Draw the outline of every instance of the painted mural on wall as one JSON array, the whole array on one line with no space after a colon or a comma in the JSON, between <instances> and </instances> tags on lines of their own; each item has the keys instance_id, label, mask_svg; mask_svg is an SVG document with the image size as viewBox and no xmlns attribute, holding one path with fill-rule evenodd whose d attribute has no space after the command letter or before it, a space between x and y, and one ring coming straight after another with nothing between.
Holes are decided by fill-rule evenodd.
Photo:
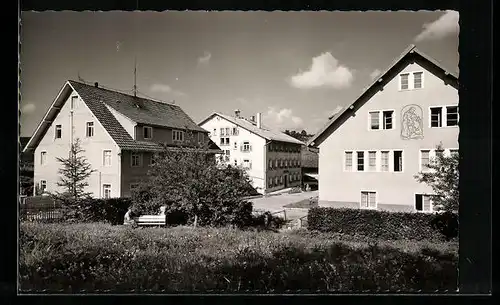
<instances>
[{"instance_id":1,"label":"painted mural on wall","mask_svg":"<svg viewBox=\"0 0 500 305\"><path fill-rule=\"evenodd\" d=\"M421 139L424 137L423 130L423 109L418 105L412 104L404 107L401 112L401 138L406 140Z\"/></svg>"}]
</instances>

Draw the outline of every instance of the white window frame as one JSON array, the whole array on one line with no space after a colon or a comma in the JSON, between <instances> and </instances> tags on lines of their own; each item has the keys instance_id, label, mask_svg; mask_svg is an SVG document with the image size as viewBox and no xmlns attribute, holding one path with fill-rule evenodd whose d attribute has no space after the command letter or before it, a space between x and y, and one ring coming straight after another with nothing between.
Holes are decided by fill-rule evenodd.
<instances>
[{"instance_id":1,"label":"white window frame","mask_svg":"<svg viewBox=\"0 0 500 305\"><path fill-rule=\"evenodd\" d=\"M360 209L373 210L377 210L378 208L378 192L374 190L368 190L364 189L360 191L360 204L359 202ZM375 193L375 206L373 207L369 207L369 193ZM363 193L368 193L368 207L363 207L362 204L362 199Z\"/></svg>"},{"instance_id":2,"label":"white window frame","mask_svg":"<svg viewBox=\"0 0 500 305\"><path fill-rule=\"evenodd\" d=\"M47 163L47 151L41 151L40 154L40 165L45 166Z\"/></svg>"},{"instance_id":3,"label":"white window frame","mask_svg":"<svg viewBox=\"0 0 500 305\"><path fill-rule=\"evenodd\" d=\"M238 127L232 127L232 135L237 136L239 135L239 131Z\"/></svg>"},{"instance_id":4,"label":"white window frame","mask_svg":"<svg viewBox=\"0 0 500 305\"><path fill-rule=\"evenodd\" d=\"M220 136L223 137L225 136L225 128L220 128Z\"/></svg>"},{"instance_id":5,"label":"white window frame","mask_svg":"<svg viewBox=\"0 0 500 305\"><path fill-rule=\"evenodd\" d=\"M460 105L457 104L453 105L439 105L429 106L428 109L428 127L432 129L445 128L457 128L459 127L460 119L460 115L459 106ZM447 115L448 107L457 107L458 110L457 117L458 120L457 125L453 125L449 126L447 124ZM441 108L441 126L439 127L432 127L431 124L432 118L431 109L433 109L434 108Z\"/></svg>"},{"instance_id":6,"label":"white window frame","mask_svg":"<svg viewBox=\"0 0 500 305\"><path fill-rule=\"evenodd\" d=\"M217 136L217 128L214 128L213 130L213 134L211 135L216 136Z\"/></svg>"},{"instance_id":7,"label":"white window frame","mask_svg":"<svg viewBox=\"0 0 500 305\"><path fill-rule=\"evenodd\" d=\"M429 172L429 170L428 168L426 169L423 168L422 159L422 152L427 151L429 152L429 163L430 165L431 161L433 149L426 149L424 148L419 150L419 172Z\"/></svg>"},{"instance_id":8,"label":"white window frame","mask_svg":"<svg viewBox=\"0 0 500 305\"><path fill-rule=\"evenodd\" d=\"M251 150L251 146L250 141L244 141L242 145L242 152L250 152Z\"/></svg>"},{"instance_id":9,"label":"white window frame","mask_svg":"<svg viewBox=\"0 0 500 305\"><path fill-rule=\"evenodd\" d=\"M143 139L149 140L153 138L153 128L150 126L143 126ZM149 130L149 134L150 136L146 138L145 136L146 130Z\"/></svg>"},{"instance_id":10,"label":"white window frame","mask_svg":"<svg viewBox=\"0 0 500 305\"><path fill-rule=\"evenodd\" d=\"M95 133L95 125L93 121L87 121L86 124L86 129L85 133L87 138L93 137ZM91 129L91 135L89 132Z\"/></svg>"},{"instance_id":11,"label":"white window frame","mask_svg":"<svg viewBox=\"0 0 500 305\"><path fill-rule=\"evenodd\" d=\"M60 139L62 139L62 128L62 124L56 124L54 128L54 138L55 140ZM57 137L57 132L59 128L61 136L61 137Z\"/></svg>"},{"instance_id":12,"label":"white window frame","mask_svg":"<svg viewBox=\"0 0 500 305\"><path fill-rule=\"evenodd\" d=\"M390 165L392 164L392 172L395 173L404 173L405 169L405 154L403 149L393 149L391 150L392 154L392 159L391 157L392 162L390 160ZM402 170L400 171L395 171L394 166L394 152L396 152L397 151L401 151L401 156L402 160L401 164Z\"/></svg>"},{"instance_id":13,"label":"white window frame","mask_svg":"<svg viewBox=\"0 0 500 305\"><path fill-rule=\"evenodd\" d=\"M380 168L379 166L380 172L390 172L391 170L391 161L390 163L391 157L391 151L389 150L380 150ZM383 157L384 153L387 153L387 170L383 170Z\"/></svg>"},{"instance_id":14,"label":"white window frame","mask_svg":"<svg viewBox=\"0 0 500 305\"><path fill-rule=\"evenodd\" d=\"M252 167L252 163L250 159L244 159L242 163L243 167L243 168L247 169L251 169Z\"/></svg>"},{"instance_id":15,"label":"white window frame","mask_svg":"<svg viewBox=\"0 0 500 305\"><path fill-rule=\"evenodd\" d=\"M268 166L269 169L272 169L273 167L273 160L271 159L269 159Z\"/></svg>"},{"instance_id":16,"label":"white window frame","mask_svg":"<svg viewBox=\"0 0 500 305\"><path fill-rule=\"evenodd\" d=\"M102 186L102 198L107 199L112 198L112 185L109 183L103 183ZM106 191L109 190L109 197L106 197ZM107 187L105 186L109 186L109 188Z\"/></svg>"},{"instance_id":17,"label":"white window frame","mask_svg":"<svg viewBox=\"0 0 500 305\"><path fill-rule=\"evenodd\" d=\"M377 172L378 170L378 151L374 150L369 150L368 153L368 172ZM375 164L373 169L371 168L370 161L370 153L375 153Z\"/></svg>"},{"instance_id":18,"label":"white window frame","mask_svg":"<svg viewBox=\"0 0 500 305\"><path fill-rule=\"evenodd\" d=\"M367 127L369 131L386 131L395 130L396 128L396 113L395 109L380 109L378 110L372 110L368 111L368 125ZM390 129L386 129L385 126L384 116L383 113L386 112L390 112L388 111L392 112L392 128ZM371 114L373 113L378 113L378 117L379 127L378 129L372 129L371 126Z\"/></svg>"},{"instance_id":19,"label":"white window frame","mask_svg":"<svg viewBox=\"0 0 500 305\"><path fill-rule=\"evenodd\" d=\"M143 155L142 153L136 152L132 152L130 155L130 166L134 168L142 167ZM134 161L134 155L137 155L138 157L138 165L134 165L133 159Z\"/></svg>"},{"instance_id":20,"label":"white window frame","mask_svg":"<svg viewBox=\"0 0 500 305\"><path fill-rule=\"evenodd\" d=\"M343 171L346 172L353 172L354 170L354 151L350 150L345 150L343 156ZM349 152L351 155L351 170L347 169L347 156Z\"/></svg>"},{"instance_id":21,"label":"white window frame","mask_svg":"<svg viewBox=\"0 0 500 305\"><path fill-rule=\"evenodd\" d=\"M432 199L432 194L422 193L414 193L413 199L414 203L414 211L418 213L434 213L434 203ZM416 195L422 195L422 211L417 210L416 205ZM430 211L424 211L424 201L423 203L424 198L423 197L425 196L429 196L430 206Z\"/></svg>"},{"instance_id":22,"label":"white window frame","mask_svg":"<svg viewBox=\"0 0 500 305\"><path fill-rule=\"evenodd\" d=\"M40 187L42 194L44 193L47 188L47 180L43 179L41 179L39 184L40 186Z\"/></svg>"},{"instance_id":23,"label":"white window frame","mask_svg":"<svg viewBox=\"0 0 500 305\"><path fill-rule=\"evenodd\" d=\"M70 108L71 110L79 108L78 107L78 96L76 95L72 95L70 98Z\"/></svg>"},{"instance_id":24,"label":"white window frame","mask_svg":"<svg viewBox=\"0 0 500 305\"><path fill-rule=\"evenodd\" d=\"M185 138L184 131L174 129L173 131L172 129L172 141L175 142L184 142ZM180 138L182 139L177 139Z\"/></svg>"},{"instance_id":25,"label":"white window frame","mask_svg":"<svg viewBox=\"0 0 500 305\"><path fill-rule=\"evenodd\" d=\"M412 78L411 83L412 85L411 90L419 90L424 88L424 76L425 74L423 70L416 70L418 71L413 71L411 74ZM420 88L416 88L415 85L415 74L419 74L420 73L421 75L421 86Z\"/></svg>"},{"instance_id":26,"label":"white window frame","mask_svg":"<svg viewBox=\"0 0 500 305\"><path fill-rule=\"evenodd\" d=\"M411 90L410 87L411 82L410 79L410 74L412 73L407 72L403 72L398 75L398 83L399 91L404 91ZM407 75L408 77L408 88L403 89L402 86L402 77L403 75Z\"/></svg>"},{"instance_id":27,"label":"white window frame","mask_svg":"<svg viewBox=\"0 0 500 305\"><path fill-rule=\"evenodd\" d=\"M103 158L103 162L102 163L103 167L108 167L112 166L112 150L110 149L103 149L103 155L102 153ZM106 164L106 152L109 152L109 164Z\"/></svg>"},{"instance_id":28,"label":"white window frame","mask_svg":"<svg viewBox=\"0 0 500 305\"><path fill-rule=\"evenodd\" d=\"M366 160L366 155L367 157L366 151L362 150L356 150L355 153L356 159L356 163L355 172L366 172L367 163ZM363 153L363 170L359 170L358 165L359 165L358 160L358 153L362 153L361 152Z\"/></svg>"}]
</instances>

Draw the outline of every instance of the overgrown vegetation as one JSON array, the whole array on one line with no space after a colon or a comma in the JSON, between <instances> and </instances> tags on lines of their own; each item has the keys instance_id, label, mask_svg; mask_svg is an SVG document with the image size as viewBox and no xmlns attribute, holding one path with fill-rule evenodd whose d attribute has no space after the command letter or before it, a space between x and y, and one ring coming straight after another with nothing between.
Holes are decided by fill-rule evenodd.
<instances>
[{"instance_id":1,"label":"overgrown vegetation","mask_svg":"<svg viewBox=\"0 0 500 305\"><path fill-rule=\"evenodd\" d=\"M456 292L458 269L457 244L407 241L388 241L377 243L372 240L353 240L341 241L336 236L308 232L292 233L253 232L224 228L200 228L196 229L181 227L166 229L148 228L137 230L121 226L112 226L101 224L21 224L19 270L21 291L37 291L66 293L106 291L111 292L161 292L165 293L200 292L212 293L229 292L259 292L263 293L326 292Z\"/></svg>"},{"instance_id":2,"label":"overgrown vegetation","mask_svg":"<svg viewBox=\"0 0 500 305\"><path fill-rule=\"evenodd\" d=\"M444 211L452 213L458 213L459 207L459 153L452 153L449 155L444 154L444 149L441 143L436 148L436 157L431 159L428 166L428 170L419 173L414 177L418 182L428 184L433 190L434 194L432 195L433 209L437 211Z\"/></svg>"},{"instance_id":3,"label":"overgrown vegetation","mask_svg":"<svg viewBox=\"0 0 500 305\"><path fill-rule=\"evenodd\" d=\"M308 229L313 231L339 233L354 236L359 235L377 239L388 240L408 239L411 240L433 240L452 239L457 237L458 233L458 219L457 215L450 213L436 214L391 212L383 211L356 209L315 207L310 209L308 213Z\"/></svg>"},{"instance_id":4,"label":"overgrown vegetation","mask_svg":"<svg viewBox=\"0 0 500 305\"><path fill-rule=\"evenodd\" d=\"M217 163L213 155L207 153L207 145L199 147L169 147L165 146L163 150L155 155L155 162L151 167L145 180L132 194L133 203L131 215L136 216L143 214L156 214L162 206L166 206L167 219L172 223L184 224L189 223L197 219L197 224L201 226L209 225L214 226L235 225L241 227L248 225L252 220L252 204L242 197L250 195L251 183L249 177L243 169L229 166L223 167Z\"/></svg>"}]
</instances>

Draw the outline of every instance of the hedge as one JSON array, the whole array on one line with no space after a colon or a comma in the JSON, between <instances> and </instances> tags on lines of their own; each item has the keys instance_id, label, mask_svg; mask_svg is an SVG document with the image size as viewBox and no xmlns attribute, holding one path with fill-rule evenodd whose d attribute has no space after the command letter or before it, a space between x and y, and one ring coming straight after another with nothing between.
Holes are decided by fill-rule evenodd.
<instances>
[{"instance_id":1,"label":"hedge","mask_svg":"<svg viewBox=\"0 0 500 305\"><path fill-rule=\"evenodd\" d=\"M111 198L107 199L93 198L87 198L72 202L65 202L64 207L64 219L77 222L103 222L115 225L123 224L125 215L131 205L131 201L130 198Z\"/></svg>"},{"instance_id":2,"label":"hedge","mask_svg":"<svg viewBox=\"0 0 500 305\"><path fill-rule=\"evenodd\" d=\"M20 288L22 292L58 292L69 293L105 291L110 292L184 293L195 292L217 293L224 292L271 293L318 292L455 292L457 287L458 267L457 245L446 248L444 243L434 244L426 242L397 241L374 244L327 239L313 236L302 237L286 233L254 232L223 228L171 228L167 229L147 228L136 230L126 227L101 224L81 224L47 225L31 224L21 224L19 269L20 277Z\"/></svg>"},{"instance_id":3,"label":"hedge","mask_svg":"<svg viewBox=\"0 0 500 305\"><path fill-rule=\"evenodd\" d=\"M458 236L458 219L456 215L450 213L436 214L412 213L394 212L358 209L315 207L309 210L308 215L308 229L316 231L340 233L348 235L363 235L372 238L393 240L400 239L425 240L428 239L445 239L449 240Z\"/></svg>"}]
</instances>

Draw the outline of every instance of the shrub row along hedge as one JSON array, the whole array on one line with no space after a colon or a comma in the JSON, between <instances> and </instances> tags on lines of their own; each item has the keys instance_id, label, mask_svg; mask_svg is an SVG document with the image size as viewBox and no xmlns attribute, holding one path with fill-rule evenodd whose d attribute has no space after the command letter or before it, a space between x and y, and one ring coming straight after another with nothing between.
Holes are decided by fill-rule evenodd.
<instances>
[{"instance_id":1,"label":"shrub row along hedge","mask_svg":"<svg viewBox=\"0 0 500 305\"><path fill-rule=\"evenodd\" d=\"M419 246L419 242L406 242L414 248L402 249L395 245L370 245L366 243L350 243L310 236L306 237L285 233L255 232L218 228L200 228L196 230L181 227L166 229L147 228L140 230L102 224L45 225L31 224L21 224L20 245L20 286L22 291L71 292L104 290L125 292L133 289L137 292L233 292L332 292L389 291L412 292L456 291L457 278L457 252L428 246Z\"/></svg>"},{"instance_id":2,"label":"shrub row along hedge","mask_svg":"<svg viewBox=\"0 0 500 305\"><path fill-rule=\"evenodd\" d=\"M351 235L362 235L374 238L394 240L397 239L411 239L415 240L438 239L445 239L449 240L458 236L458 217L452 213L435 214L391 212L371 210L340 208L332 208L316 207L310 209L308 213L308 229L323 232L328 232L341 233Z\"/></svg>"},{"instance_id":3,"label":"shrub row along hedge","mask_svg":"<svg viewBox=\"0 0 500 305\"><path fill-rule=\"evenodd\" d=\"M123 224L124 218L125 215L131 205L131 200L128 198L111 198L107 199L87 198L88 199L83 199L73 202L64 202L64 220L70 220L78 222L104 222L116 225Z\"/></svg>"}]
</instances>

